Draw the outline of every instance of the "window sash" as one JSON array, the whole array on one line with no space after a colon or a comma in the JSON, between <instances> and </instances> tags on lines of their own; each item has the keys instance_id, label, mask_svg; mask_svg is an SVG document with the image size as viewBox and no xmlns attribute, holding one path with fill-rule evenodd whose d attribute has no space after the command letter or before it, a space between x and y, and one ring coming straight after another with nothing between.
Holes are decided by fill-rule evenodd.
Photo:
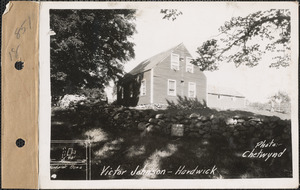
<instances>
[{"instance_id":1,"label":"window sash","mask_svg":"<svg viewBox=\"0 0 300 190\"><path fill-rule=\"evenodd\" d=\"M145 96L146 94L146 80L145 79L141 81L141 87L140 94L141 96Z\"/></svg>"},{"instance_id":2,"label":"window sash","mask_svg":"<svg viewBox=\"0 0 300 190\"><path fill-rule=\"evenodd\" d=\"M171 57L171 69L179 70L179 55L177 54L173 54L172 52Z\"/></svg>"},{"instance_id":3,"label":"window sash","mask_svg":"<svg viewBox=\"0 0 300 190\"><path fill-rule=\"evenodd\" d=\"M168 79L168 95L175 96L176 96L176 80L174 80Z\"/></svg>"},{"instance_id":4,"label":"window sash","mask_svg":"<svg viewBox=\"0 0 300 190\"><path fill-rule=\"evenodd\" d=\"M188 89L188 97L195 98L196 96L196 84L193 82L189 82Z\"/></svg>"},{"instance_id":5,"label":"window sash","mask_svg":"<svg viewBox=\"0 0 300 190\"><path fill-rule=\"evenodd\" d=\"M190 63L192 59L189 57L187 57L186 60L186 72L190 72L193 73L194 71L194 65Z\"/></svg>"}]
</instances>

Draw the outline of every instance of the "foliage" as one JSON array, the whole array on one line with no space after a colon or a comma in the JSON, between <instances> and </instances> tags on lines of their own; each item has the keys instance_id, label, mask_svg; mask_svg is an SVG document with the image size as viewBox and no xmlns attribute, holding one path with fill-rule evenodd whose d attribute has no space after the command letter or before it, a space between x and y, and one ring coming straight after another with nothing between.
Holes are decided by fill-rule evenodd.
<instances>
[{"instance_id":1,"label":"foliage","mask_svg":"<svg viewBox=\"0 0 300 190\"><path fill-rule=\"evenodd\" d=\"M196 49L199 57L193 60L193 64L198 65L201 70L214 70L218 69L218 64L222 61L233 62L237 68L241 65L243 65L250 67L256 66L262 58L262 55L268 52L273 52L277 55L272 57L274 61L268 66L277 68L289 66L290 56L290 32L291 28L290 15L290 11L285 9L271 9L266 11L260 11L250 14L245 17L233 17L230 21L226 22L219 29L220 34L216 37L205 42L201 46Z\"/></svg>"},{"instance_id":2,"label":"foliage","mask_svg":"<svg viewBox=\"0 0 300 190\"><path fill-rule=\"evenodd\" d=\"M103 89L106 84L111 80L116 80L123 75L123 63L130 60L134 57L134 44L129 40L136 31L134 22L135 16L135 10L121 9L119 10L50 10L50 27L56 33L51 38L51 91L53 99L57 100L64 95L77 93L84 89L92 89L96 88Z\"/></svg>"},{"instance_id":3,"label":"foliage","mask_svg":"<svg viewBox=\"0 0 300 190\"><path fill-rule=\"evenodd\" d=\"M291 99L290 99L289 95L285 92L281 91L278 91L277 93L270 97L269 96L270 101L273 101L283 103L289 103Z\"/></svg>"},{"instance_id":4,"label":"foliage","mask_svg":"<svg viewBox=\"0 0 300 190\"><path fill-rule=\"evenodd\" d=\"M165 15L163 17L162 19L168 19L166 20L172 19L172 21L176 20L178 16L182 15L183 14L182 12L177 10L178 9L161 9L160 13Z\"/></svg>"},{"instance_id":5,"label":"foliage","mask_svg":"<svg viewBox=\"0 0 300 190\"><path fill-rule=\"evenodd\" d=\"M176 103L173 101L166 100L168 104L168 109L178 109L189 110L202 109L207 108L206 101L203 100L201 103L197 98L188 98L185 96L183 97L178 95L177 98L177 103Z\"/></svg>"}]
</instances>

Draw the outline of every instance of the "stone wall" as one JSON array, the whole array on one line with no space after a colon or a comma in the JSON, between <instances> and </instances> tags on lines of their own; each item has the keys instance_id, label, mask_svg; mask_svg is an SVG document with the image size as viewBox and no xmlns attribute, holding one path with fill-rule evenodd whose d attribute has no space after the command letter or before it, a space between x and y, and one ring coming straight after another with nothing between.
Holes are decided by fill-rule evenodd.
<instances>
[{"instance_id":1,"label":"stone wall","mask_svg":"<svg viewBox=\"0 0 300 190\"><path fill-rule=\"evenodd\" d=\"M156 111L152 110L139 110L120 107L104 106L106 107L101 108L99 114L103 114L107 117L108 125L114 128L139 131L142 136L154 134L162 134L168 136L172 136L172 126L180 123L183 128L183 134L182 138L186 137L191 138L207 139L212 138L225 137L232 146L253 147L260 139L269 140L273 139L276 141L290 141L291 135L291 124L290 120L282 120L278 117L260 116L250 117L241 115L229 116L216 115L211 114L203 115L189 111L163 110Z\"/></svg>"}]
</instances>

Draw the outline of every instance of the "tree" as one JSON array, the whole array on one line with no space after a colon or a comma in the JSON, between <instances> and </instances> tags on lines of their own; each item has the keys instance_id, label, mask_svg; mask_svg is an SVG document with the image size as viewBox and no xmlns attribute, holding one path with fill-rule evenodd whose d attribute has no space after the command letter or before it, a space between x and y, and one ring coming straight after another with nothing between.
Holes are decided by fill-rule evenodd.
<instances>
[{"instance_id":1,"label":"tree","mask_svg":"<svg viewBox=\"0 0 300 190\"><path fill-rule=\"evenodd\" d=\"M172 19L172 21L176 20L178 16L182 15L183 13L180 11L176 9L161 9L160 13L164 15L162 19L168 19L166 20Z\"/></svg>"},{"instance_id":2,"label":"tree","mask_svg":"<svg viewBox=\"0 0 300 190\"><path fill-rule=\"evenodd\" d=\"M257 66L262 57L262 55L268 52L276 52L276 54L273 58L273 62L270 63L269 67L273 67L277 68L289 66L290 56L290 32L291 28L290 15L290 11L283 9L272 9L265 11L260 11L250 14L245 17L233 17L230 21L226 22L219 29L220 34L216 37L205 42L199 47L197 49L198 57L193 60L193 64L198 65L202 71L207 70L216 70L219 66L219 62L225 61L234 63L237 68L242 64L251 67Z\"/></svg>"},{"instance_id":3,"label":"tree","mask_svg":"<svg viewBox=\"0 0 300 190\"><path fill-rule=\"evenodd\" d=\"M274 111L275 107L275 104L279 105L278 106L278 111L281 112L282 110L281 105L284 104L288 104L290 103L290 99L289 95L285 92L281 91L278 91L277 93L269 98L271 105L271 111Z\"/></svg>"},{"instance_id":4,"label":"tree","mask_svg":"<svg viewBox=\"0 0 300 190\"><path fill-rule=\"evenodd\" d=\"M66 94L72 94L79 93L83 90L96 88L103 89L110 80L116 80L124 74L123 67L124 62L128 61L134 57L134 43L129 40L136 31L134 22L135 18L135 10L123 9L118 10L50 10L50 27L56 33L51 38L51 92L54 101Z\"/></svg>"}]
</instances>

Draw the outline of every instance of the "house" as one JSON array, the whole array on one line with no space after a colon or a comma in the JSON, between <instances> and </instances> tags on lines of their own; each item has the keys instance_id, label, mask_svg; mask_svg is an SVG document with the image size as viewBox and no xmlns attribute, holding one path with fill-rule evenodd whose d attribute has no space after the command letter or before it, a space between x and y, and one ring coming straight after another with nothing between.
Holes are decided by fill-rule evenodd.
<instances>
[{"instance_id":1,"label":"house","mask_svg":"<svg viewBox=\"0 0 300 190\"><path fill-rule=\"evenodd\" d=\"M212 108L229 109L238 109L245 108L246 104L246 100L244 96L240 93L233 89L229 88L220 87L214 86L208 86L207 95L207 106Z\"/></svg>"},{"instance_id":2,"label":"house","mask_svg":"<svg viewBox=\"0 0 300 190\"><path fill-rule=\"evenodd\" d=\"M192 98L196 98L200 101L206 101L206 76L197 67L190 63L192 58L192 57L186 48L183 43L181 43L175 47L160 53L138 64L135 68L125 75L123 79L119 81L117 91L117 100L119 104L130 106L154 104L167 104L167 100L170 101L177 102L178 96Z\"/></svg>"}]
</instances>

